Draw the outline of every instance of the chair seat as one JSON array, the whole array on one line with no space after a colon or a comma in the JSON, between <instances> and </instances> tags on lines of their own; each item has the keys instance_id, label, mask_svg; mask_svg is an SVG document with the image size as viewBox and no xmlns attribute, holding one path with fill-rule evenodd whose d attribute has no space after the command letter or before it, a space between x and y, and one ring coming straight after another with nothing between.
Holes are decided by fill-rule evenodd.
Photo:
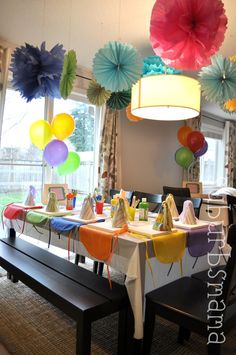
<instances>
[{"instance_id":1,"label":"chair seat","mask_svg":"<svg viewBox=\"0 0 236 355\"><path fill-rule=\"evenodd\" d=\"M190 322L193 323L193 331L196 327L198 328L203 326L203 324L207 326L207 309L209 301L207 298L207 292L209 291L206 284L199 280L189 277L184 277L164 286L148 293L146 296L148 302L151 302L156 311L157 314L167 319L171 318L173 321L173 313L176 313L176 323L179 324L180 318L185 320L189 319ZM203 335L207 332L207 327L203 327L200 331Z\"/></svg>"}]
</instances>

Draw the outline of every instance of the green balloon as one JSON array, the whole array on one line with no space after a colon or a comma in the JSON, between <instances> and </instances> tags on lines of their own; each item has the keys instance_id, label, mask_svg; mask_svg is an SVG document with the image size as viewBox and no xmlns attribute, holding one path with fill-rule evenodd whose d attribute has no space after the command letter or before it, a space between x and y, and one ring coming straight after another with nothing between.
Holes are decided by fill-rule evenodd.
<instances>
[{"instance_id":1,"label":"green balloon","mask_svg":"<svg viewBox=\"0 0 236 355\"><path fill-rule=\"evenodd\" d=\"M80 165L80 156L75 152L70 152L69 151L68 156L64 163L63 163L57 167L57 173L60 175L67 175L72 173L78 169Z\"/></svg>"},{"instance_id":2,"label":"green balloon","mask_svg":"<svg viewBox=\"0 0 236 355\"><path fill-rule=\"evenodd\" d=\"M175 154L175 159L176 163L185 169L188 169L189 167L192 163L194 159L194 155L193 154L189 149L185 147L182 147L178 149Z\"/></svg>"}]
</instances>

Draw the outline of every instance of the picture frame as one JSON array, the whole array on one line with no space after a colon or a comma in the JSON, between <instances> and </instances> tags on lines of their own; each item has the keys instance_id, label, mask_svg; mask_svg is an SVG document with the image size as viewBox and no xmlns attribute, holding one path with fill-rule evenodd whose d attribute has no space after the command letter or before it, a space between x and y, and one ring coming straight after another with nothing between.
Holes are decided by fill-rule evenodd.
<instances>
[{"instance_id":1,"label":"picture frame","mask_svg":"<svg viewBox=\"0 0 236 355\"><path fill-rule=\"evenodd\" d=\"M191 196L194 197L201 197L202 193L202 184L201 182L191 181L183 181L182 186L183 187L189 188L190 190Z\"/></svg>"},{"instance_id":2,"label":"picture frame","mask_svg":"<svg viewBox=\"0 0 236 355\"><path fill-rule=\"evenodd\" d=\"M68 185L66 184L44 184L42 196L42 202L45 206L48 202L48 198L49 192L53 192L52 191L56 193L57 199L59 203L59 205L65 205L66 203L66 195L68 191Z\"/></svg>"}]
</instances>

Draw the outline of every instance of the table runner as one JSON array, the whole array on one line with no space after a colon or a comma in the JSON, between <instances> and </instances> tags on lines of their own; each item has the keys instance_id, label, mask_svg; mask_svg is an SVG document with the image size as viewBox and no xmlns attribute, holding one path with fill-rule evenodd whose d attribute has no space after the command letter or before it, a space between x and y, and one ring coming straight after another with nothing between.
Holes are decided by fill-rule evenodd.
<instances>
[{"instance_id":1,"label":"table runner","mask_svg":"<svg viewBox=\"0 0 236 355\"><path fill-rule=\"evenodd\" d=\"M193 257L198 257L202 256L207 255L207 253L211 252L214 247L215 243L216 236L215 235L216 231L216 227L213 225L211 225L210 231L208 226L203 228L195 229L188 231L187 243L187 247L190 255Z\"/></svg>"}]
</instances>

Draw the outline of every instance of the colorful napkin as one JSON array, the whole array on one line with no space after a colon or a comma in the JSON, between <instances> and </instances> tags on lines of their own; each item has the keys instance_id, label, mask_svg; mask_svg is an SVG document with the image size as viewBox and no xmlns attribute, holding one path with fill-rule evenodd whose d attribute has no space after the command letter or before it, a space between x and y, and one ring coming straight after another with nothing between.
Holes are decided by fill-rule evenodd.
<instances>
[{"instance_id":1,"label":"colorful napkin","mask_svg":"<svg viewBox=\"0 0 236 355\"><path fill-rule=\"evenodd\" d=\"M188 200L186 200L183 205L183 210L179 217L179 220L184 224L194 225L197 224L197 219L195 216L194 208L193 205L192 201Z\"/></svg>"},{"instance_id":2,"label":"colorful napkin","mask_svg":"<svg viewBox=\"0 0 236 355\"><path fill-rule=\"evenodd\" d=\"M158 213L154 224L153 227L154 230L163 231L171 231L173 227L173 225L172 218L170 210L166 201L163 201L159 212Z\"/></svg>"},{"instance_id":3,"label":"colorful napkin","mask_svg":"<svg viewBox=\"0 0 236 355\"><path fill-rule=\"evenodd\" d=\"M172 217L172 218L176 218L180 216L179 215L175 202L174 198L172 194L168 194L165 201L166 201L167 204L171 213Z\"/></svg>"},{"instance_id":4,"label":"colorful napkin","mask_svg":"<svg viewBox=\"0 0 236 355\"><path fill-rule=\"evenodd\" d=\"M93 205L93 200L90 194L84 199L82 206L80 214L80 218L86 220L94 219L95 217L95 215Z\"/></svg>"},{"instance_id":5,"label":"colorful napkin","mask_svg":"<svg viewBox=\"0 0 236 355\"><path fill-rule=\"evenodd\" d=\"M119 199L119 200L117 208L112 219L112 227L117 228L123 228L127 223L127 215L125 206L125 202L124 199L120 198Z\"/></svg>"},{"instance_id":6,"label":"colorful napkin","mask_svg":"<svg viewBox=\"0 0 236 355\"><path fill-rule=\"evenodd\" d=\"M49 220L49 217L47 215L32 211L29 211L26 216L26 221L34 225L37 225L42 226L46 224Z\"/></svg>"},{"instance_id":7,"label":"colorful napkin","mask_svg":"<svg viewBox=\"0 0 236 355\"><path fill-rule=\"evenodd\" d=\"M50 192L49 193L49 198L48 203L46 207L46 211L49 212L58 212L59 210L59 209L56 193L52 191Z\"/></svg>"},{"instance_id":8,"label":"colorful napkin","mask_svg":"<svg viewBox=\"0 0 236 355\"><path fill-rule=\"evenodd\" d=\"M178 230L167 234L152 238L153 242L154 251L157 258L161 263L171 263L181 261L185 253L186 241L187 232L182 230Z\"/></svg>"}]
</instances>

